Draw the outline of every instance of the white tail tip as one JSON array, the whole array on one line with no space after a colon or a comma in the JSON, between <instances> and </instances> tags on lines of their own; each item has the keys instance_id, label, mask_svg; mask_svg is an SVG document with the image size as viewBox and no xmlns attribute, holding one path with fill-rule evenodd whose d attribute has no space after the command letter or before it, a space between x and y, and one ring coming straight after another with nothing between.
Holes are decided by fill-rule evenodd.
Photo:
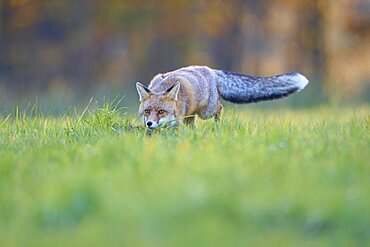
<instances>
[{"instance_id":1,"label":"white tail tip","mask_svg":"<svg viewBox=\"0 0 370 247\"><path fill-rule=\"evenodd\" d=\"M303 75L299 73L296 73L294 74L292 79L297 83L295 84L299 87L298 92L305 88L306 86L309 82L309 80Z\"/></svg>"}]
</instances>

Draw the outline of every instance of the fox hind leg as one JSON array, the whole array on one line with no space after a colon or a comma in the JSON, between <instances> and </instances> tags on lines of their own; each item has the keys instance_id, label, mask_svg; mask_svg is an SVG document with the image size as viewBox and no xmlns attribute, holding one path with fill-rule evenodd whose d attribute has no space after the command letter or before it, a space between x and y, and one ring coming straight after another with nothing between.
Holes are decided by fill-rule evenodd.
<instances>
[{"instance_id":1,"label":"fox hind leg","mask_svg":"<svg viewBox=\"0 0 370 247\"><path fill-rule=\"evenodd\" d=\"M215 117L214 117L216 122L220 121L222 116L223 111L223 107L222 104L219 103L217 109L217 111Z\"/></svg>"}]
</instances>

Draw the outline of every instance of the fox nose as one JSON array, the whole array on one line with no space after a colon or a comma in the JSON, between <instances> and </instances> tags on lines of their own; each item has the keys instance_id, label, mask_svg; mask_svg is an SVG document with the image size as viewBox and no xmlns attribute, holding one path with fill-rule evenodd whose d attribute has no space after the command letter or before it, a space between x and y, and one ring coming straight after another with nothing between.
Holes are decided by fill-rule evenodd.
<instances>
[{"instance_id":1,"label":"fox nose","mask_svg":"<svg viewBox=\"0 0 370 247\"><path fill-rule=\"evenodd\" d=\"M152 126L153 122L151 121L149 121L145 124L149 127Z\"/></svg>"}]
</instances>

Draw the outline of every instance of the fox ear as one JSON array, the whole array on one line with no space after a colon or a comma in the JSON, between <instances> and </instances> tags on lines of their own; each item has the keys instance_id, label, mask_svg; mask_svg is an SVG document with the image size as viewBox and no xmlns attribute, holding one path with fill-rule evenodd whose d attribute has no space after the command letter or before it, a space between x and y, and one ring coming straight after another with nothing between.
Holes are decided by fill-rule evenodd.
<instances>
[{"instance_id":1,"label":"fox ear","mask_svg":"<svg viewBox=\"0 0 370 247\"><path fill-rule=\"evenodd\" d=\"M167 97L176 101L177 101L178 95L180 88L180 84L181 83L177 82L175 84L168 88L165 92L165 93Z\"/></svg>"},{"instance_id":2,"label":"fox ear","mask_svg":"<svg viewBox=\"0 0 370 247\"><path fill-rule=\"evenodd\" d=\"M148 98L149 97L151 92L149 88L145 87L144 85L139 82L137 82L136 85L137 91L139 95L139 100L142 101Z\"/></svg>"}]
</instances>

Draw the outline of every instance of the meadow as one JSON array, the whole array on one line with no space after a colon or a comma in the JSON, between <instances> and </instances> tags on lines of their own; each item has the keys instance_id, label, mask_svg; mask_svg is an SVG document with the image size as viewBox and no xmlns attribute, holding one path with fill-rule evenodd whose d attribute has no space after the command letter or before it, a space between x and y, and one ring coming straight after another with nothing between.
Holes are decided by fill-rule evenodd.
<instances>
[{"instance_id":1,"label":"meadow","mask_svg":"<svg viewBox=\"0 0 370 247\"><path fill-rule=\"evenodd\" d=\"M160 129L148 135L137 118L112 104L104 104L98 107L90 106L78 114L73 112L59 117L46 116L35 107L26 111L16 110L11 114L0 117L0 246L366 246L370 246L370 119L368 106L354 108L320 107L303 110L240 110L226 109L222 122L198 121L196 128L183 127Z\"/></svg>"}]
</instances>

